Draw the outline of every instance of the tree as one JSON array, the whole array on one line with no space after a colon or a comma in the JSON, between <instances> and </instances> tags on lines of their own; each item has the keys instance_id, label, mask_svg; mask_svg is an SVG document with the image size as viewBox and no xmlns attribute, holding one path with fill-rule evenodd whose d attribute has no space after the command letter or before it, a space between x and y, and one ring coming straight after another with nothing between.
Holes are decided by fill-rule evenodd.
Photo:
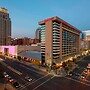
<instances>
[{"instance_id":1,"label":"tree","mask_svg":"<svg viewBox=\"0 0 90 90\"><path fill-rule=\"evenodd\" d=\"M62 68L63 67L67 66L66 62L63 62L62 64Z\"/></svg>"}]
</instances>

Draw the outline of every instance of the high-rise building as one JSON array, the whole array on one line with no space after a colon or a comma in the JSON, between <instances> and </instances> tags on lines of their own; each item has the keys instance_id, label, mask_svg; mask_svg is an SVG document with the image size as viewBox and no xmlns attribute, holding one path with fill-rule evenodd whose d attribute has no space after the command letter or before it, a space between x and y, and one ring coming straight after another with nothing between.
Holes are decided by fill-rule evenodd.
<instances>
[{"instance_id":1,"label":"high-rise building","mask_svg":"<svg viewBox=\"0 0 90 90\"><path fill-rule=\"evenodd\" d=\"M40 40L39 41L40 43L41 39L41 28L40 27L36 29L36 34L35 38Z\"/></svg>"},{"instance_id":2,"label":"high-rise building","mask_svg":"<svg viewBox=\"0 0 90 90\"><path fill-rule=\"evenodd\" d=\"M80 50L86 50L90 49L90 30L83 30L81 34L80 46Z\"/></svg>"},{"instance_id":3,"label":"high-rise building","mask_svg":"<svg viewBox=\"0 0 90 90\"><path fill-rule=\"evenodd\" d=\"M90 34L90 30L83 30L81 34L81 39L87 40L87 36L89 36Z\"/></svg>"},{"instance_id":4,"label":"high-rise building","mask_svg":"<svg viewBox=\"0 0 90 90\"><path fill-rule=\"evenodd\" d=\"M7 9L3 8L0 8L0 45L10 45L11 43L11 21L9 17L9 13Z\"/></svg>"},{"instance_id":5,"label":"high-rise building","mask_svg":"<svg viewBox=\"0 0 90 90\"><path fill-rule=\"evenodd\" d=\"M61 19L56 16L55 17L49 18L45 20L39 22L39 25L41 25L41 52L42 60L42 64L46 63L47 64L52 65L53 62L57 63L59 60L59 63L62 58L63 60L63 57L74 54L79 52L80 48L79 46L80 40L80 32L79 30L68 23Z\"/></svg>"}]
</instances>

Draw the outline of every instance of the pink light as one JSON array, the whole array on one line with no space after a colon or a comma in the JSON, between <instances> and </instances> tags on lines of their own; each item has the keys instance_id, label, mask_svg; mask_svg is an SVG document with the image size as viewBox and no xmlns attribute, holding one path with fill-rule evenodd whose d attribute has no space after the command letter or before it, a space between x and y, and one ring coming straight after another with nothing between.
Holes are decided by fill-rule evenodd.
<instances>
[{"instance_id":1,"label":"pink light","mask_svg":"<svg viewBox=\"0 0 90 90\"><path fill-rule=\"evenodd\" d=\"M9 54L14 55L16 55L16 47L14 46L2 46L2 51L4 54L4 48L8 48L9 50Z\"/></svg>"}]
</instances>

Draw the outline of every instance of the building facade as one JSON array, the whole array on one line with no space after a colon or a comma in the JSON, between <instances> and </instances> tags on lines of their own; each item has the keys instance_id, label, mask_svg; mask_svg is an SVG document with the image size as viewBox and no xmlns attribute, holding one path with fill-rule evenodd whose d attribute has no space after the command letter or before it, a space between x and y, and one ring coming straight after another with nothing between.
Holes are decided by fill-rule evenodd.
<instances>
[{"instance_id":1,"label":"building facade","mask_svg":"<svg viewBox=\"0 0 90 90\"><path fill-rule=\"evenodd\" d=\"M39 43L39 39L35 39L37 38L33 39L25 37L23 38L16 38L12 40L11 44L14 45L30 45Z\"/></svg>"},{"instance_id":2,"label":"building facade","mask_svg":"<svg viewBox=\"0 0 90 90\"><path fill-rule=\"evenodd\" d=\"M39 22L39 25L41 25L41 52L42 60L42 64L45 63L51 65L52 65L53 61L54 62L56 63L59 59L59 63L62 58L63 60L63 57L73 54L78 53L80 49L79 45L80 41L80 32L79 30L68 23L61 19L56 16L55 17L49 18L45 20Z\"/></svg>"},{"instance_id":3,"label":"building facade","mask_svg":"<svg viewBox=\"0 0 90 90\"><path fill-rule=\"evenodd\" d=\"M0 45L10 45L11 43L11 19L10 21L8 10L4 8L0 8Z\"/></svg>"},{"instance_id":4,"label":"building facade","mask_svg":"<svg viewBox=\"0 0 90 90\"><path fill-rule=\"evenodd\" d=\"M83 30L81 34L80 45L80 50L86 50L90 49L90 30Z\"/></svg>"},{"instance_id":5,"label":"building facade","mask_svg":"<svg viewBox=\"0 0 90 90\"><path fill-rule=\"evenodd\" d=\"M81 39L87 40L87 36L89 36L90 34L90 30L83 30L81 34Z\"/></svg>"},{"instance_id":6,"label":"building facade","mask_svg":"<svg viewBox=\"0 0 90 90\"><path fill-rule=\"evenodd\" d=\"M39 40L40 43L41 41L41 28L39 28L41 27L37 28L36 33L34 34L36 34L35 38Z\"/></svg>"}]
</instances>

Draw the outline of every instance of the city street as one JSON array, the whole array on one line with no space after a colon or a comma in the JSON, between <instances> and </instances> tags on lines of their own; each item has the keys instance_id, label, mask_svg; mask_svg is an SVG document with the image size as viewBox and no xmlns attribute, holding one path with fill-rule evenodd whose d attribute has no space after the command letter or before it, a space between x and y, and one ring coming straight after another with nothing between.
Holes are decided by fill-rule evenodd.
<instances>
[{"instance_id":1,"label":"city street","mask_svg":"<svg viewBox=\"0 0 90 90\"><path fill-rule=\"evenodd\" d=\"M22 63L18 62L20 61L13 60L13 61L9 59L7 59L2 62L2 63L7 73L20 83L21 86L17 89L20 90L61 90L59 89L64 90L80 90L78 89L85 90L89 90L90 88L90 73L88 76L86 80L80 80L74 77L75 78L69 77L58 77L51 75L48 73L42 71L37 68L37 69L31 66L33 65L29 64L26 64L26 65ZM25 76L28 76L33 79L31 82L28 82L25 78ZM87 56L87 57L82 60L90 60L90 56ZM84 68L86 68L86 65L84 65Z\"/></svg>"},{"instance_id":2,"label":"city street","mask_svg":"<svg viewBox=\"0 0 90 90\"><path fill-rule=\"evenodd\" d=\"M5 0L0 0L0 90L90 90L90 19L89 21L90 15L90 11L89 13L90 5L90 0L25 0L9 0L11 1Z\"/></svg>"}]
</instances>

